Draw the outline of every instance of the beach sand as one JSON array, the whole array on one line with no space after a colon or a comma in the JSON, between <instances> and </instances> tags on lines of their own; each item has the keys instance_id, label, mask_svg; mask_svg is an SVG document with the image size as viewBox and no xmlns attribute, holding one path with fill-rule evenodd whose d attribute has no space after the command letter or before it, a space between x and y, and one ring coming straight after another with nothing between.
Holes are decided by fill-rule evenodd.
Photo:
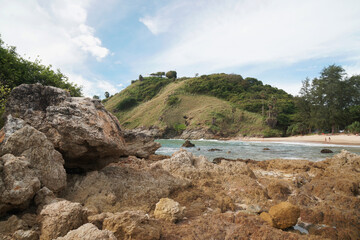
<instances>
[{"instance_id":1,"label":"beach sand","mask_svg":"<svg viewBox=\"0 0 360 240\"><path fill-rule=\"evenodd\" d=\"M239 138L235 140L248 141L252 141L273 142L309 142L318 143L331 144L352 145L360 145L360 136L353 135L349 134L337 134L333 135L329 134L324 134L326 135L314 135L296 136L286 137L264 138ZM326 142L325 140L326 137Z\"/></svg>"}]
</instances>

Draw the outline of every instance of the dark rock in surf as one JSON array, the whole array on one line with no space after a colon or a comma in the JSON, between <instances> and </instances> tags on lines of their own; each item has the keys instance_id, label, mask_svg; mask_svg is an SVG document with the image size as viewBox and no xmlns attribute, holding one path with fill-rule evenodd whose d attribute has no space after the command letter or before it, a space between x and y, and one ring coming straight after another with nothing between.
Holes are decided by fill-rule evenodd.
<instances>
[{"instance_id":1,"label":"dark rock in surf","mask_svg":"<svg viewBox=\"0 0 360 240\"><path fill-rule=\"evenodd\" d=\"M195 144L192 143L188 140L186 140L184 144L183 143L182 147L190 148L191 147L195 147Z\"/></svg>"}]
</instances>

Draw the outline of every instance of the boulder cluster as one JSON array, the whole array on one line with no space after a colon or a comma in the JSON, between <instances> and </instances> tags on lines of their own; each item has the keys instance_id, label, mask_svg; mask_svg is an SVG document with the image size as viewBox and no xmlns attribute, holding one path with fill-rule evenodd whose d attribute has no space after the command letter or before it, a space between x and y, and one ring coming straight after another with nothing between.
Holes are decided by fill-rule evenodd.
<instances>
[{"instance_id":1,"label":"boulder cluster","mask_svg":"<svg viewBox=\"0 0 360 240\"><path fill-rule=\"evenodd\" d=\"M0 132L0 239L32 240L115 239L256 239L360 239L360 156L346 151L320 162L313 162L302 160L274 160L264 161L217 159L214 164L204 157L197 157L183 149L168 157L153 155L160 146L145 132L128 131L122 130L116 118L106 111L100 101L87 98L72 98L65 90L36 84L19 86L13 90L6 106L6 124Z\"/></svg>"}]
</instances>

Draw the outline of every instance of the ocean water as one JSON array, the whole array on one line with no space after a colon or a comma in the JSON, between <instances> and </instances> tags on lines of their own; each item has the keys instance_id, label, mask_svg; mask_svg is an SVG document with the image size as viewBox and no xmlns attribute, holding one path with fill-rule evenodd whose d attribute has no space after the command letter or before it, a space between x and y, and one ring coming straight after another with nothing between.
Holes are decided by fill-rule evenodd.
<instances>
[{"instance_id":1,"label":"ocean water","mask_svg":"<svg viewBox=\"0 0 360 240\"><path fill-rule=\"evenodd\" d=\"M222 157L232 159L238 159L236 158L258 160L257 161L281 158L282 159L304 159L312 161L319 161L338 153L343 149L347 150L354 153L360 154L360 145L353 146L347 145L324 144L316 143L311 143L293 142L289 143L281 142L254 142L213 140L192 140L190 141L196 145L192 148L184 148L188 151L197 156L202 155L208 158L210 161L218 157ZM155 140L163 146L156 151L157 154L170 155L179 150L185 141L180 139L158 139L160 140ZM329 154L323 154L319 152L324 148L330 149L335 153ZM208 151L209 149L213 149L215 148L222 151ZM271 150L262 150L265 148L269 148Z\"/></svg>"}]
</instances>

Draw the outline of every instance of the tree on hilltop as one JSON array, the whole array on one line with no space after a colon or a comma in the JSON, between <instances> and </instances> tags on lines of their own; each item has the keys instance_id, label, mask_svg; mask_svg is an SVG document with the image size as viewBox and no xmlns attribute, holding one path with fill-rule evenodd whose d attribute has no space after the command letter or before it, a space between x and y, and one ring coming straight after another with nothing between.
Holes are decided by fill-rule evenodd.
<instances>
[{"instance_id":1,"label":"tree on hilltop","mask_svg":"<svg viewBox=\"0 0 360 240\"><path fill-rule=\"evenodd\" d=\"M169 71L166 73L166 77L168 78L172 78L176 79L177 77L177 72L175 71Z\"/></svg>"}]
</instances>

